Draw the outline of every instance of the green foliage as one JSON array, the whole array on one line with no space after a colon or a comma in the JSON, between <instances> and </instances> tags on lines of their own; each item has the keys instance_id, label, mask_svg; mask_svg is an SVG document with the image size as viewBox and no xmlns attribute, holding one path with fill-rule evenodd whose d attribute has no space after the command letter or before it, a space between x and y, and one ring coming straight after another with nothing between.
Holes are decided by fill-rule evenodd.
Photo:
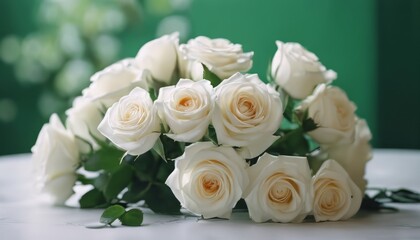
<instances>
[{"instance_id":1,"label":"green foliage","mask_svg":"<svg viewBox=\"0 0 420 240\"><path fill-rule=\"evenodd\" d=\"M105 197L102 192L95 188L94 188L83 195L79 201L80 207L83 208L93 208L97 207L102 206L107 203Z\"/></svg>"},{"instance_id":2,"label":"green foliage","mask_svg":"<svg viewBox=\"0 0 420 240\"><path fill-rule=\"evenodd\" d=\"M161 138L158 138L155 144L152 149L156 154L160 156L160 158L162 158L166 163L167 159L166 158L164 146L161 140Z\"/></svg>"},{"instance_id":3,"label":"green foliage","mask_svg":"<svg viewBox=\"0 0 420 240\"><path fill-rule=\"evenodd\" d=\"M83 167L88 171L95 171L104 170L110 172L112 172L118 169L120 160L123 155L123 152L119 150L109 146L103 146L102 148L98 150L83 158Z\"/></svg>"},{"instance_id":4,"label":"green foliage","mask_svg":"<svg viewBox=\"0 0 420 240\"><path fill-rule=\"evenodd\" d=\"M106 187L108 183L110 178L110 174L106 172L102 172L98 177L94 178L92 185L97 189L101 191L102 192L104 192Z\"/></svg>"},{"instance_id":5,"label":"green foliage","mask_svg":"<svg viewBox=\"0 0 420 240\"><path fill-rule=\"evenodd\" d=\"M420 193L419 193L406 189L391 190L387 189L374 189L378 191L372 198L376 200L383 203L391 202L398 203L420 203Z\"/></svg>"},{"instance_id":6,"label":"green foliage","mask_svg":"<svg viewBox=\"0 0 420 240\"><path fill-rule=\"evenodd\" d=\"M149 94L152 100L155 101L157 99L158 93L156 89L154 88L150 88L149 90Z\"/></svg>"},{"instance_id":7,"label":"green foliage","mask_svg":"<svg viewBox=\"0 0 420 240\"><path fill-rule=\"evenodd\" d=\"M122 216L125 212L125 208L119 205L114 205L112 206L111 206L106 209L105 209L100 218L100 222L106 224L111 224L116 220Z\"/></svg>"},{"instance_id":8,"label":"green foliage","mask_svg":"<svg viewBox=\"0 0 420 240\"><path fill-rule=\"evenodd\" d=\"M304 132L307 132L312 131L318 128L319 127L312 118L308 118L304 120L303 120L302 124L302 128Z\"/></svg>"},{"instance_id":9,"label":"green foliage","mask_svg":"<svg viewBox=\"0 0 420 240\"><path fill-rule=\"evenodd\" d=\"M130 209L130 210L126 212L119 218L122 224L122 225L129 226L139 226L142 224L143 220L143 212L139 209Z\"/></svg>"},{"instance_id":10,"label":"green foliage","mask_svg":"<svg viewBox=\"0 0 420 240\"><path fill-rule=\"evenodd\" d=\"M302 128L295 128L297 129L283 131L284 134L269 147L267 151L268 153L278 155L282 154L283 155L288 155L305 156L309 151L309 145L308 141L305 136Z\"/></svg>"},{"instance_id":11,"label":"green foliage","mask_svg":"<svg viewBox=\"0 0 420 240\"><path fill-rule=\"evenodd\" d=\"M180 214L180 206L181 208L179 201L175 197L169 187L163 183L156 183L151 186L145 197L146 203L150 209L157 213L172 214Z\"/></svg>"},{"instance_id":12,"label":"green foliage","mask_svg":"<svg viewBox=\"0 0 420 240\"><path fill-rule=\"evenodd\" d=\"M139 201L143 199L148 191L152 185L152 182L141 181L137 179L135 179L128 187L127 191L126 191L122 197L122 200L128 202L134 203Z\"/></svg>"},{"instance_id":13,"label":"green foliage","mask_svg":"<svg viewBox=\"0 0 420 240\"><path fill-rule=\"evenodd\" d=\"M377 191L372 197L366 194L365 195L362 202L361 209L369 210L374 211L389 211L394 212L399 210L394 207L386 205L388 203L410 203L408 204L416 203L420 203L420 193L409 190L404 188L400 189L394 190L379 188L371 188L366 191Z\"/></svg>"},{"instance_id":14,"label":"green foliage","mask_svg":"<svg viewBox=\"0 0 420 240\"><path fill-rule=\"evenodd\" d=\"M104 194L107 200L110 201L117 198L118 194L128 186L132 179L133 171L128 165L123 164L116 172L110 175L109 181L108 181L104 190Z\"/></svg>"},{"instance_id":15,"label":"green foliage","mask_svg":"<svg viewBox=\"0 0 420 240\"><path fill-rule=\"evenodd\" d=\"M285 110L283 114L286 119L290 122L296 122L295 119L294 115L295 101L291 98L288 95L285 99L286 103Z\"/></svg>"},{"instance_id":16,"label":"green foliage","mask_svg":"<svg viewBox=\"0 0 420 240\"><path fill-rule=\"evenodd\" d=\"M218 142L217 135L215 130L213 126L211 125L209 125L208 130L205 136L204 135L204 139L210 141L215 145L219 145Z\"/></svg>"},{"instance_id":17,"label":"green foliage","mask_svg":"<svg viewBox=\"0 0 420 240\"><path fill-rule=\"evenodd\" d=\"M160 138L164 146L165 155L167 159L174 159L180 156L184 151L185 147L185 143L175 141L165 135L161 135L161 137Z\"/></svg>"},{"instance_id":18,"label":"green foliage","mask_svg":"<svg viewBox=\"0 0 420 240\"><path fill-rule=\"evenodd\" d=\"M127 211L122 206L118 205L113 205L104 210L100 218L100 223L103 223L107 225L111 225L115 220L119 219L122 225L129 226L139 226L142 224L143 220L143 212L139 209L131 209Z\"/></svg>"},{"instance_id":19,"label":"green foliage","mask_svg":"<svg viewBox=\"0 0 420 240\"><path fill-rule=\"evenodd\" d=\"M85 170L98 172L97 176L92 178L88 178L83 175L79 175L79 183L95 187L80 199L81 208L90 208L105 207L114 204L126 205L130 203L136 203L143 200L156 212L169 213L179 213L180 208L180 204L171 191L164 183L169 175L174 169L174 161L165 162L167 156L176 157L184 151L184 145L174 141L163 135L152 150L138 156L133 156L122 152L102 142L101 144L102 148L93 153L86 156L82 164ZM137 216L138 212L132 211L124 218L128 226L139 224L133 220L133 216Z\"/></svg>"},{"instance_id":20,"label":"green foliage","mask_svg":"<svg viewBox=\"0 0 420 240\"><path fill-rule=\"evenodd\" d=\"M203 78L210 81L213 87L215 87L221 83L223 81L219 77L209 70L205 64L202 64L203 68Z\"/></svg>"}]
</instances>

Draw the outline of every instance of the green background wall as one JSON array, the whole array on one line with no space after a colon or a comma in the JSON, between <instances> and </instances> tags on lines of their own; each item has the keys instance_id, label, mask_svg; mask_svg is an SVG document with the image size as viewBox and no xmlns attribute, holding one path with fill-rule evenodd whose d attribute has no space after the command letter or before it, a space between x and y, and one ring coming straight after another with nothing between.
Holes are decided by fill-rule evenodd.
<instances>
[{"instance_id":1,"label":"green background wall","mask_svg":"<svg viewBox=\"0 0 420 240\"><path fill-rule=\"evenodd\" d=\"M385 59L392 59L392 54L401 58L399 62L401 68L410 48L419 56L419 40L415 43L413 39L418 39L420 26L419 15L420 1L364 0L343 1L331 0L267 0L263 1L245 0L192 0L189 8L179 13L189 19L190 28L189 37L204 35L211 37L223 37L242 44L245 51L255 51L253 71L264 76L269 61L276 50L275 40L299 42L310 50L316 53L324 65L338 73L338 79L333 83L344 89L358 107L357 114L367 120L374 135L373 143L377 147L401 147L420 148L419 111L410 115L413 128L403 134L410 140L405 141L394 137L389 142L387 134L394 121L392 115L384 119L384 115L389 114L382 103L392 91L397 91L395 84L389 84L398 72L393 62ZM10 66L0 62L0 98L10 98L17 102L18 110L16 121L6 123L0 122L0 155L21 152L28 152L36 139L37 132L46 120L37 113L35 100L40 89L36 87L19 85L15 80ZM0 2L0 9L6 9L0 16L0 39L9 34L25 34L34 28L34 13L37 1L16 0ZM143 11L143 19L138 28L121 35L122 47L121 58L133 56L141 44L156 37L156 27L165 14L158 16ZM411 71L406 72L405 79L411 83L402 90L414 92L419 87L419 71L413 69L420 69L419 58L409 57ZM153 0L155 5L164 4L166 0ZM408 105L410 96L400 99ZM390 22L395 23L393 28L387 28ZM394 41L399 41L398 47L393 45ZM141 4L151 4L152 1L145 1ZM398 100L393 102L393 106L398 105ZM418 97L414 103L420 103ZM396 127L394 135L399 133ZM395 30L399 35L392 34ZM396 9L395 4L401 6ZM406 28L399 28L405 24ZM397 50L403 48L404 52Z\"/></svg>"},{"instance_id":2,"label":"green background wall","mask_svg":"<svg viewBox=\"0 0 420 240\"><path fill-rule=\"evenodd\" d=\"M195 0L189 15L192 20L192 36L207 35L211 37L225 37L235 42L242 43L245 50L251 50L255 51L253 71L261 74L265 74L268 62L276 51L275 40L299 42L307 48L317 54L324 65L338 72L338 79L333 83L343 88L358 107L357 113L367 119L372 131L376 136L376 115L374 109L376 109L376 14L375 1L369 0L338 1L334 0L320 0L314 1L302 0L258 1L228 0L215 0L211 1L201 0Z\"/></svg>"}]
</instances>

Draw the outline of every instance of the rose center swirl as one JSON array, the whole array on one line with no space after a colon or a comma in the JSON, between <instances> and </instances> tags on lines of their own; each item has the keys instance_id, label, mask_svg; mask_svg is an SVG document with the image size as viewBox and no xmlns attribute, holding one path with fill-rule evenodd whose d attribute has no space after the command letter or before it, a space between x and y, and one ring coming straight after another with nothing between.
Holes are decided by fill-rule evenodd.
<instances>
[{"instance_id":1,"label":"rose center swirl","mask_svg":"<svg viewBox=\"0 0 420 240\"><path fill-rule=\"evenodd\" d=\"M195 98L191 96L182 96L178 101L176 105L176 110L184 112L191 111L191 110L196 108L197 102L198 100Z\"/></svg>"},{"instance_id":2,"label":"rose center swirl","mask_svg":"<svg viewBox=\"0 0 420 240\"><path fill-rule=\"evenodd\" d=\"M139 119L141 114L141 108L139 105L135 104L130 104L126 110L123 113L121 117L121 121L126 122L133 121L131 120Z\"/></svg>"},{"instance_id":3,"label":"rose center swirl","mask_svg":"<svg viewBox=\"0 0 420 240\"><path fill-rule=\"evenodd\" d=\"M292 179L288 176L282 173L276 173L269 177L266 181L267 184L269 184L268 196L267 196L269 201L276 204L290 204L293 200L293 193L292 189L293 189L298 192L299 192L299 187L293 179Z\"/></svg>"}]
</instances>

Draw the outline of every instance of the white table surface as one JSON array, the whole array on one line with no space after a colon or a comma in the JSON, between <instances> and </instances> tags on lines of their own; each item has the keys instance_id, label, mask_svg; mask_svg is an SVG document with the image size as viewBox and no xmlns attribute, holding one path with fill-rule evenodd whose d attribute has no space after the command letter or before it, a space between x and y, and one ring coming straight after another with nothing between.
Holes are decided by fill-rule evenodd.
<instances>
[{"instance_id":1,"label":"white table surface","mask_svg":"<svg viewBox=\"0 0 420 240\"><path fill-rule=\"evenodd\" d=\"M119 226L111 228L93 229L85 228L90 224L99 220L102 210L85 210L74 208L51 207L40 202L33 190L30 158L28 154L0 157L0 240L41 239L78 240L87 239L120 239L124 240L137 239L239 239L243 240L250 239L256 240L263 239L391 239L420 239L420 204L392 204L400 210L395 213L377 213L361 211L350 220L341 222L306 223L296 224L264 223L258 224L251 221L246 213L234 213L231 220L199 220L194 217L145 214L144 219L144 225L140 227L129 227ZM369 186L394 188L407 187L420 192L420 150L375 150L374 159L369 162L367 168L367 177L369 181Z\"/></svg>"}]
</instances>

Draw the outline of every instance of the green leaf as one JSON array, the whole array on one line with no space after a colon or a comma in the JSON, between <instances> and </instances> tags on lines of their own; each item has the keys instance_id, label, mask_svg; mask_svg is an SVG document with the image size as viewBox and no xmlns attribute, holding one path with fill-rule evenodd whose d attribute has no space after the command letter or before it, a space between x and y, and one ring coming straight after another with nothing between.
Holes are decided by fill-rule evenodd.
<instances>
[{"instance_id":1,"label":"green leaf","mask_svg":"<svg viewBox=\"0 0 420 240\"><path fill-rule=\"evenodd\" d=\"M109 180L105 188L104 192L105 198L109 201L116 198L121 191L126 188L131 181L133 175L133 171L130 166L126 165L122 165L116 172L111 175Z\"/></svg>"},{"instance_id":2,"label":"green leaf","mask_svg":"<svg viewBox=\"0 0 420 240\"><path fill-rule=\"evenodd\" d=\"M157 94L158 96L156 89L154 88L150 88L149 90L149 94L152 100L155 101L157 98Z\"/></svg>"},{"instance_id":3,"label":"green leaf","mask_svg":"<svg viewBox=\"0 0 420 240\"><path fill-rule=\"evenodd\" d=\"M106 204L106 200L102 192L95 188L86 193L81 197L79 201L81 209L82 208L91 208L98 207L104 204Z\"/></svg>"},{"instance_id":4,"label":"green leaf","mask_svg":"<svg viewBox=\"0 0 420 240\"><path fill-rule=\"evenodd\" d=\"M88 178L85 176L81 174L77 174L77 182L78 180L81 184L86 185L92 184L94 181L94 179L92 178Z\"/></svg>"},{"instance_id":5,"label":"green leaf","mask_svg":"<svg viewBox=\"0 0 420 240\"><path fill-rule=\"evenodd\" d=\"M362 199L361 209L373 211L382 211L393 212L397 212L398 210L397 208L386 206L381 202L379 202L374 198L372 198L365 194L363 200Z\"/></svg>"},{"instance_id":6,"label":"green leaf","mask_svg":"<svg viewBox=\"0 0 420 240\"><path fill-rule=\"evenodd\" d=\"M100 222L106 224L112 224L115 220L119 218L125 214L125 208L119 205L114 205L109 207L102 213L102 214L100 218Z\"/></svg>"},{"instance_id":7,"label":"green leaf","mask_svg":"<svg viewBox=\"0 0 420 240\"><path fill-rule=\"evenodd\" d=\"M83 165L86 170L89 171L95 171L104 170L110 172L112 172L118 169L121 157L123 156L123 152L119 150L114 148L109 147L107 148L102 148L93 153L86 161Z\"/></svg>"},{"instance_id":8,"label":"green leaf","mask_svg":"<svg viewBox=\"0 0 420 240\"><path fill-rule=\"evenodd\" d=\"M147 204L150 208L152 210L156 213L173 214L179 214L181 205L174 195L169 187L162 183L156 183L149 190L145 199Z\"/></svg>"},{"instance_id":9,"label":"green leaf","mask_svg":"<svg viewBox=\"0 0 420 240\"><path fill-rule=\"evenodd\" d=\"M312 118L309 118L305 119L302 123L302 125L303 131L307 132L312 131L318 128L319 127Z\"/></svg>"},{"instance_id":10,"label":"green leaf","mask_svg":"<svg viewBox=\"0 0 420 240\"><path fill-rule=\"evenodd\" d=\"M185 146L185 143L177 142L170 138L165 135L161 135L161 137L160 137L163 144L164 145L165 155L167 159L174 159L178 157L183 154Z\"/></svg>"},{"instance_id":11,"label":"green leaf","mask_svg":"<svg viewBox=\"0 0 420 240\"><path fill-rule=\"evenodd\" d=\"M139 156L132 156L128 155L124 158L123 162L130 165L135 172L135 177L142 181L152 181L154 176L152 176L153 172L150 170L154 168L156 162L150 150L147 152Z\"/></svg>"},{"instance_id":12,"label":"green leaf","mask_svg":"<svg viewBox=\"0 0 420 240\"><path fill-rule=\"evenodd\" d=\"M295 102L291 97L287 96L285 99L286 103L285 110L283 113L284 117L292 123L296 121L293 120L295 120L293 116L294 114Z\"/></svg>"},{"instance_id":13,"label":"green leaf","mask_svg":"<svg viewBox=\"0 0 420 240\"><path fill-rule=\"evenodd\" d=\"M297 128L292 130L286 131L285 130L286 134L282 136L276 141L268 148L267 152L271 154L277 154L290 155L305 156L309 151L309 145L308 141L305 137L302 128Z\"/></svg>"},{"instance_id":14,"label":"green leaf","mask_svg":"<svg viewBox=\"0 0 420 240\"><path fill-rule=\"evenodd\" d=\"M166 158L164 146L160 138L158 138L153 147L152 150L156 153L166 162L167 162L167 159Z\"/></svg>"},{"instance_id":15,"label":"green leaf","mask_svg":"<svg viewBox=\"0 0 420 240\"><path fill-rule=\"evenodd\" d=\"M209 124L208 129L206 135L202 138L206 141L211 141L214 145L218 146L219 145L218 142L217 136L214 126L210 125Z\"/></svg>"},{"instance_id":16,"label":"green leaf","mask_svg":"<svg viewBox=\"0 0 420 240\"><path fill-rule=\"evenodd\" d=\"M390 197L393 202L402 203L419 203L420 201L420 194L407 189L398 189L400 190L391 191L391 193Z\"/></svg>"},{"instance_id":17,"label":"green leaf","mask_svg":"<svg viewBox=\"0 0 420 240\"><path fill-rule=\"evenodd\" d=\"M122 225L129 226L139 226L142 224L143 220L143 212L139 209L131 209L125 213L120 217L119 218L122 224Z\"/></svg>"},{"instance_id":18,"label":"green leaf","mask_svg":"<svg viewBox=\"0 0 420 240\"><path fill-rule=\"evenodd\" d=\"M213 87L215 87L221 83L222 81L219 77L209 70L206 65L202 64L203 68L203 78L210 81Z\"/></svg>"},{"instance_id":19,"label":"green leaf","mask_svg":"<svg viewBox=\"0 0 420 240\"><path fill-rule=\"evenodd\" d=\"M241 198L236 204L234 208L235 209L242 210L246 210L247 208L247 206L245 200Z\"/></svg>"},{"instance_id":20,"label":"green leaf","mask_svg":"<svg viewBox=\"0 0 420 240\"><path fill-rule=\"evenodd\" d=\"M129 203L135 203L141 200L144 200L144 197L152 185L152 182L144 182L136 179L128 185L128 190L123 194L122 199L123 200Z\"/></svg>"},{"instance_id":21,"label":"green leaf","mask_svg":"<svg viewBox=\"0 0 420 240\"><path fill-rule=\"evenodd\" d=\"M102 173L97 177L95 178L92 184L95 188L103 192L104 192L106 187L108 183L110 178L110 174L108 173Z\"/></svg>"},{"instance_id":22,"label":"green leaf","mask_svg":"<svg viewBox=\"0 0 420 240\"><path fill-rule=\"evenodd\" d=\"M168 162L164 164L160 164L155 177L158 182L162 182L162 183L166 181L167 177L172 173L174 169L174 165L175 161L168 161Z\"/></svg>"}]
</instances>

